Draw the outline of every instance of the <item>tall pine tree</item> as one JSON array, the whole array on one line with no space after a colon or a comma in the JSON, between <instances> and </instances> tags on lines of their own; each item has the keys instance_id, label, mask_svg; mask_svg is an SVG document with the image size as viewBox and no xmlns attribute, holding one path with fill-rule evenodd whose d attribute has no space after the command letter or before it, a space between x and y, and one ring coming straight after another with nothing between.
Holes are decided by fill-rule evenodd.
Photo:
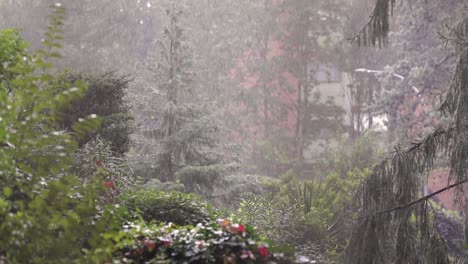
<instances>
[{"instance_id":1,"label":"tall pine tree","mask_svg":"<svg viewBox=\"0 0 468 264\"><path fill-rule=\"evenodd\" d=\"M194 83L196 76L194 69L194 61L192 52L191 41L186 35L185 31L188 26L185 19L185 5L179 1L171 1L168 5L167 12L167 26L164 28L162 38L155 43L156 50L153 56L148 60L148 73L152 75L153 82L148 83L146 94L138 99L137 111L139 112L140 132L135 138L137 146L134 153L137 161L144 161L154 164L154 175L149 177L155 177L164 182L180 180L190 191L206 191L205 187L210 191L212 186L218 182L225 171L223 154L219 149L221 124L220 119L221 112L216 104L205 99L199 89Z\"/></svg>"}]
</instances>

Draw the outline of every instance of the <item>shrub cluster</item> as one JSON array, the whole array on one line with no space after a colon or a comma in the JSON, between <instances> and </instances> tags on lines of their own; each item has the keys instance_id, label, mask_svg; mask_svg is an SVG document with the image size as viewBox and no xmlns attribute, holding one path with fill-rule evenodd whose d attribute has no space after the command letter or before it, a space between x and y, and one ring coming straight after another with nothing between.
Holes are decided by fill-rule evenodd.
<instances>
[{"instance_id":1,"label":"shrub cluster","mask_svg":"<svg viewBox=\"0 0 468 264\"><path fill-rule=\"evenodd\" d=\"M125 235L120 237L116 245L116 254L113 258L114 263L166 263L280 263L291 263L283 254L271 252L268 243L257 240L252 227L234 223L228 219L218 219L218 221L194 226L179 227L172 223L160 225L133 224L126 226Z\"/></svg>"},{"instance_id":2,"label":"shrub cluster","mask_svg":"<svg viewBox=\"0 0 468 264\"><path fill-rule=\"evenodd\" d=\"M191 194L185 194L178 192L170 192L146 190L133 190L135 191L130 191L123 195L124 204L133 212L138 212L145 221L150 222L172 222L178 225L196 225L200 223L205 224L209 222L211 216L215 214L215 210L207 204L200 201L199 198Z\"/></svg>"}]
</instances>

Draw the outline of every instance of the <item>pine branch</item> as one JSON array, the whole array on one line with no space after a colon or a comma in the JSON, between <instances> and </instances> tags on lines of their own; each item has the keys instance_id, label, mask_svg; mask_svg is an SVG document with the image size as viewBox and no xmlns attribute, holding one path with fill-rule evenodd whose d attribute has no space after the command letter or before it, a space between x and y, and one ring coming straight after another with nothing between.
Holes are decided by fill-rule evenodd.
<instances>
[{"instance_id":1,"label":"pine branch","mask_svg":"<svg viewBox=\"0 0 468 264\"><path fill-rule=\"evenodd\" d=\"M377 212L367 216L363 216L355 219L353 220L360 220L366 218L373 217L384 214L410 207L412 206L428 200L433 197L441 193L451 189L460 185L468 182L468 178L464 180L460 181L453 184L449 185L430 194L422 197L418 199L403 205L401 205L382 211Z\"/></svg>"},{"instance_id":2,"label":"pine branch","mask_svg":"<svg viewBox=\"0 0 468 264\"><path fill-rule=\"evenodd\" d=\"M378 0L373 10L369 20L362 28L357 34L347 40L351 42L357 41L358 46L369 46L371 45L375 47L376 43L381 47L387 45L387 38L389 30L389 21L388 16L393 15L393 11L396 0Z\"/></svg>"},{"instance_id":3,"label":"pine branch","mask_svg":"<svg viewBox=\"0 0 468 264\"><path fill-rule=\"evenodd\" d=\"M445 63L445 62L454 57L458 55L455 53L450 53L450 54L446 56L446 57L442 59L436 64L434 66L435 69L439 68L439 67Z\"/></svg>"}]
</instances>

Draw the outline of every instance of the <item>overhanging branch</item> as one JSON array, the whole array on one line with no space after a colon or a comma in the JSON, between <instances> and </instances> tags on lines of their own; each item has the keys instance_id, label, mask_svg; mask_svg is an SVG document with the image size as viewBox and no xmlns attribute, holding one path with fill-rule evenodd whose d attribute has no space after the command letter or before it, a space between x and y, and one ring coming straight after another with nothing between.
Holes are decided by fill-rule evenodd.
<instances>
[{"instance_id":1,"label":"overhanging branch","mask_svg":"<svg viewBox=\"0 0 468 264\"><path fill-rule=\"evenodd\" d=\"M384 214L410 207L412 206L428 200L433 197L441 193L451 189L460 185L468 182L468 178L464 180L460 181L453 184L449 185L430 194L422 197L418 199L403 205L401 205L382 211L377 212L367 216L363 216L355 219L353 220L359 220L370 217L375 217L375 216Z\"/></svg>"}]
</instances>

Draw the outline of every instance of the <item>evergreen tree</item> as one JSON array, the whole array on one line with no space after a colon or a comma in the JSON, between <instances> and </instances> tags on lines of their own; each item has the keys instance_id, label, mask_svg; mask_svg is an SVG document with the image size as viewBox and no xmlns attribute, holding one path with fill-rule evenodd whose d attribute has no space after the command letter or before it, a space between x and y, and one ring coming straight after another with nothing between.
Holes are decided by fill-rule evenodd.
<instances>
[{"instance_id":1,"label":"evergreen tree","mask_svg":"<svg viewBox=\"0 0 468 264\"><path fill-rule=\"evenodd\" d=\"M421 140L412 143L406 148L397 146L394 153L375 167L372 174L361 187L359 199L361 205L360 216L355 223L354 233L351 238L348 251L351 263L386 263L390 261L396 263L452 263L438 228L438 217L428 200L435 195L452 188L458 188L458 201L465 203L465 228L467 225L466 194L464 190L467 181L467 122L468 66L468 18L463 13L460 21L449 30L450 36L449 44L453 45L458 59L449 89L440 109L450 121ZM355 38L359 42L364 38L364 44L387 44L388 19L395 1L378 1L370 22ZM451 169L450 177L455 183L422 198L420 194L422 180L421 176L432 169L440 157L447 159ZM466 8L466 3L459 3Z\"/></svg>"},{"instance_id":2,"label":"evergreen tree","mask_svg":"<svg viewBox=\"0 0 468 264\"><path fill-rule=\"evenodd\" d=\"M463 11L463 1L429 1L405 1L396 6L397 11L393 17L394 31L386 49L372 52L371 48L357 49L350 49L350 55L355 59L350 61L351 91L355 100L356 129L360 131L370 125L359 123L359 116L366 118L371 126L375 116L385 116L387 120L386 125L390 133L391 138L396 141L410 137L419 137L429 132L432 127L440 125L443 120L433 109L437 108L437 101L433 100L434 94L444 94L444 87L451 77L451 70L455 64L455 53L452 47L446 45L435 37L438 33L443 31L443 24L453 24ZM365 68L363 72L354 72L360 68ZM371 73L365 70L371 68ZM432 10L440 10L436 13Z\"/></svg>"},{"instance_id":3,"label":"evergreen tree","mask_svg":"<svg viewBox=\"0 0 468 264\"><path fill-rule=\"evenodd\" d=\"M73 124L83 118L94 114L100 117L102 121L101 126L79 140L80 147L94 138L99 137L111 144L111 150L120 154L124 154L130 147L130 135L133 131L129 105L124 101L130 80L127 76L119 76L113 72L93 75L85 74L69 74L64 78L69 82L73 82L79 80L86 81L89 87L84 96L75 100L69 105L63 108L61 112L61 128L74 133Z\"/></svg>"},{"instance_id":4,"label":"evergreen tree","mask_svg":"<svg viewBox=\"0 0 468 264\"><path fill-rule=\"evenodd\" d=\"M167 10L167 17L168 21L162 39L156 43L156 53L149 63L149 71L153 76L155 88L149 87L152 96L147 96L148 102L141 101L137 108L143 110L139 116L141 132L135 138L137 145L135 150L137 157L143 157L143 161L155 162L154 169L157 178L163 181L174 181L178 178L189 189L196 190L195 184L211 186L220 179L223 169L219 164L223 162L223 158L218 149L220 126L219 118L220 112L216 104L205 100L193 84L195 76L193 69L194 65L191 51L190 40L186 38L184 24L184 5L176 1L171 1Z\"/></svg>"}]
</instances>

